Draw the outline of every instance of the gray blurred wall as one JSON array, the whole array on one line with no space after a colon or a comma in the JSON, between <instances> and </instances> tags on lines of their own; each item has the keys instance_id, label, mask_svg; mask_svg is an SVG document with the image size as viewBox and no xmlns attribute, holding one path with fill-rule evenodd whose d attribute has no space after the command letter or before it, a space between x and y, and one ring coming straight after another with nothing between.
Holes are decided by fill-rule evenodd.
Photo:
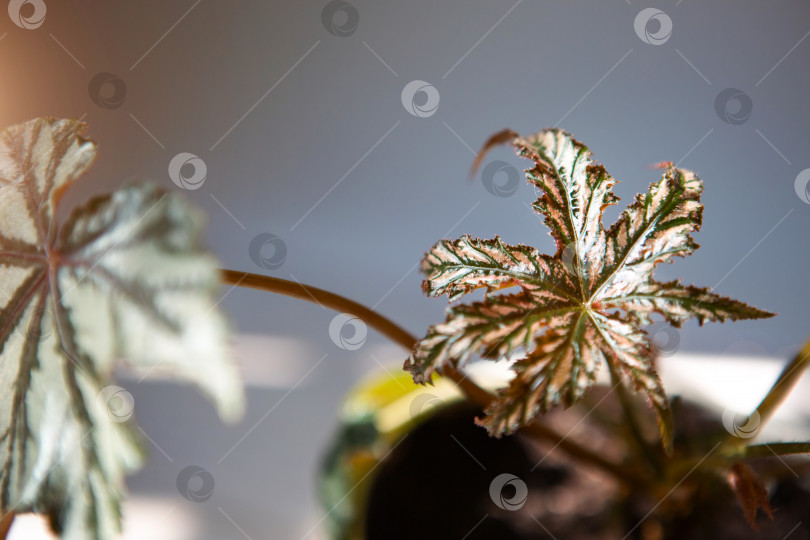
<instances>
[{"instance_id":1,"label":"gray blurred wall","mask_svg":"<svg viewBox=\"0 0 810 540\"><path fill-rule=\"evenodd\" d=\"M438 238L466 233L554 249L545 227L528 206L536 196L523 180L514 188L506 170L491 183L466 177L475 152L490 134L507 126L526 134L556 124L586 143L620 183L615 189L624 201L605 213L609 225L626 202L658 176L649 166L668 159L698 172L706 183L704 228L695 238L704 247L692 257L658 268L659 279L681 278L780 313L768 321L685 327L678 335L680 351L788 356L808 336L810 199L805 188L810 166L810 5L800 1L680 1L642 3L637 0L543 2L531 0L377 2L354 0L347 6L318 1L283 2L192 0L156 2L82 0L69 2L46 1L47 15L37 28L25 29L0 15L0 126L42 115L84 117L102 150L95 168L65 201L70 204L133 179L148 179L180 192L167 171L172 158L183 151L197 155L208 171L203 185L184 194L209 215L208 241L227 267L265 273L328 288L374 306L417 334L442 318L446 303L422 297L417 262ZM131 481L135 493L174 493L173 481L184 464L201 461L216 474L218 491L207 511L224 530L231 526L216 509L221 507L253 537L287 537L312 510L312 469L332 426L340 397L362 374L405 358L372 331L364 348L350 352L334 347L327 330L335 314L311 304L235 289L221 303L239 332L285 336L305 342L309 352L286 362L300 362L302 375L328 354L299 387L251 385L249 415L241 425L223 429L199 396L162 383L132 384L142 428L173 460L154 449L149 468ZM438 108L421 92L403 106L402 91L412 81L426 81L439 97ZM505 148L489 155L519 170L526 165ZM258 421L257 426L226 462L217 459ZM264 264L250 254L250 241L262 234ZM260 418L284 396L284 401L265 421Z\"/></svg>"}]
</instances>

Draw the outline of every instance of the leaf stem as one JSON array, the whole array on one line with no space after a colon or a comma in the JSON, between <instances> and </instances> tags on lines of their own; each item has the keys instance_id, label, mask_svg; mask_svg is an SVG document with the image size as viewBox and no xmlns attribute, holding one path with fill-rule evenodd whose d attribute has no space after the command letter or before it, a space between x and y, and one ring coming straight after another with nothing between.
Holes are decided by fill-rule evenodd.
<instances>
[{"instance_id":1,"label":"leaf stem","mask_svg":"<svg viewBox=\"0 0 810 540\"><path fill-rule=\"evenodd\" d=\"M742 425L757 426L754 438L761 432L761 428L768 422L792 391L803 375L810 363L810 339L784 369L767 394L756 408ZM752 442L751 438L746 439L730 434L724 444L725 450L730 453L738 451L748 443Z\"/></svg>"},{"instance_id":2,"label":"leaf stem","mask_svg":"<svg viewBox=\"0 0 810 540\"><path fill-rule=\"evenodd\" d=\"M662 472L661 465L656 457L653 453L648 442L644 436L642 431L641 424L636 414L636 409L619 375L611 364L607 362L610 373L613 386L616 390L626 423L633 438L636 442L641 453L655 472L659 474Z\"/></svg>"},{"instance_id":3,"label":"leaf stem","mask_svg":"<svg viewBox=\"0 0 810 540\"><path fill-rule=\"evenodd\" d=\"M280 294L315 303L336 311L349 313L361 318L364 322L407 350L411 352L417 342L417 338L389 319L375 311L357 302L323 289L279 278L245 272L223 269L221 273L221 280L226 284ZM644 480L637 474L590 451L541 424L536 423L526 427L523 431L538 438L550 441L573 457L586 461L604 470L624 483L637 486L643 484ZM484 409L494 400L494 396L471 380L462 372L451 367L444 367L444 374L456 383L469 400Z\"/></svg>"},{"instance_id":4,"label":"leaf stem","mask_svg":"<svg viewBox=\"0 0 810 540\"><path fill-rule=\"evenodd\" d=\"M757 408L760 419L760 425L767 423L791 392L803 375L805 370L810 364L810 339L782 372L768 393Z\"/></svg>"},{"instance_id":5,"label":"leaf stem","mask_svg":"<svg viewBox=\"0 0 810 540\"><path fill-rule=\"evenodd\" d=\"M755 458L803 454L810 454L810 442L778 442L774 443L766 443L747 446L744 451L743 458Z\"/></svg>"},{"instance_id":6,"label":"leaf stem","mask_svg":"<svg viewBox=\"0 0 810 540\"><path fill-rule=\"evenodd\" d=\"M416 337L411 334L390 320L371 309L359 303L329 291L300 283L279 278L244 272L229 270L221 270L222 281L228 285L245 287L284 295L318 304L336 311L350 313L360 318L367 324L406 349L411 350L417 341Z\"/></svg>"},{"instance_id":7,"label":"leaf stem","mask_svg":"<svg viewBox=\"0 0 810 540\"><path fill-rule=\"evenodd\" d=\"M14 520L15 516L14 512L8 512L0 518L0 540L4 540L6 539Z\"/></svg>"}]
</instances>

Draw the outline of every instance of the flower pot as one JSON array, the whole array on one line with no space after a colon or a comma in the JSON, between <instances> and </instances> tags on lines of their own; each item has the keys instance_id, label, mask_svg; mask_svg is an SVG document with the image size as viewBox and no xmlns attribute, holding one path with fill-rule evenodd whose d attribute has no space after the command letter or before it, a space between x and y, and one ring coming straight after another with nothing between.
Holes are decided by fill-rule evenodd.
<instances>
[{"instance_id":1,"label":"flower pot","mask_svg":"<svg viewBox=\"0 0 810 540\"><path fill-rule=\"evenodd\" d=\"M343 422L323 464L320 491L332 540L386 539L522 539L526 538L659 539L707 538L712 540L810 538L810 468L806 461L777 459L748 462L766 481L774 514L772 521L760 510L755 531L748 523L726 477L693 465L686 456L711 456L713 446L727 433L718 414L694 402L673 398L676 426L675 453L668 459L654 443L657 430L643 403L639 402L641 426L652 461L681 460L691 466L654 471L635 446L615 393L608 385L596 386L578 406L544 415L541 423L567 439L648 481L621 481L599 466L573 457L557 443L516 435L495 440L473 422L480 411L466 402L451 383L441 380L432 388L415 387L407 375L386 374L359 385L348 397L342 412Z\"/></svg>"}]
</instances>

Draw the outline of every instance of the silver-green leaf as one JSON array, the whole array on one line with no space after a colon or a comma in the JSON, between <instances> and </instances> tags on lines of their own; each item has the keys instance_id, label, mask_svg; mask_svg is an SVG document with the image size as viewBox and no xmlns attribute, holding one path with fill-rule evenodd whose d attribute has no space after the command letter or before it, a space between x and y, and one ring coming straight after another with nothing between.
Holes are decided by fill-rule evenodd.
<instances>
[{"instance_id":1,"label":"silver-green leaf","mask_svg":"<svg viewBox=\"0 0 810 540\"><path fill-rule=\"evenodd\" d=\"M139 466L143 456L130 419L132 408L121 388L112 385L111 370L122 361L141 373L164 368L197 385L215 401L224 419L237 418L242 408L242 388L227 351L227 327L215 307L218 276L216 261L201 248L201 217L176 196L149 185L130 185L110 195L98 197L75 210L62 225L55 218L61 194L94 162L96 145L82 137L85 125L75 121L42 118L5 129L0 137L0 512L35 512L47 514L55 531L68 540L100 540L114 537L120 529L120 505L125 490L124 475Z\"/></svg>"},{"instance_id":2,"label":"silver-green leaf","mask_svg":"<svg viewBox=\"0 0 810 540\"><path fill-rule=\"evenodd\" d=\"M536 249L522 245L512 246L503 243L497 236L492 240L475 239L469 236L464 236L455 241L443 240L436 244L423 259L421 269L429 277L424 281L425 291L428 296L439 296L447 293L450 302L478 288L485 288L489 291L516 285L529 289L552 290L556 288L555 280L562 280L569 289L574 286L561 263L552 257L540 254Z\"/></svg>"},{"instance_id":3,"label":"silver-green leaf","mask_svg":"<svg viewBox=\"0 0 810 540\"><path fill-rule=\"evenodd\" d=\"M677 327L693 316L700 322L763 318L773 314L677 281L659 283L652 278L657 264L690 254L698 247L690 235L701 226L703 207L699 200L704 185L694 173L664 163L663 177L644 194L640 194L608 231L602 225L603 210L619 200L611 191L615 181L592 157L589 149L562 130L550 129L525 138L509 130L494 135L483 148L508 142L535 165L526 171L529 182L543 192L532 207L543 216L558 247L553 258L526 246L511 246L499 240L473 240L466 236L456 241L442 240L426 255L421 268L427 276L422 288L431 296L446 294L452 301L480 287L486 287L485 301L451 307L444 323L431 326L404 366L418 383L427 383L446 366L461 367L476 353L485 358L507 357L520 350L525 354L511 365L516 377L490 406L481 422L494 436L512 432L556 405L568 406L578 401L593 383L598 365L606 362L611 371L648 397L658 416L662 442L668 449L672 439L672 420L667 398L654 366L654 348L643 328L655 312ZM523 292L507 295L496 292L514 285Z\"/></svg>"}]
</instances>

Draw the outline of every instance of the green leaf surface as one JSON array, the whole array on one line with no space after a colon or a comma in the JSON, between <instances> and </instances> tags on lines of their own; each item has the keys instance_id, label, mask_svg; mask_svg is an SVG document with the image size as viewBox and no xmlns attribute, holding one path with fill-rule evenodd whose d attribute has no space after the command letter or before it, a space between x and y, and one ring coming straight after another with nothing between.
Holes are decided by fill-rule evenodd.
<instances>
[{"instance_id":1,"label":"green leaf surface","mask_svg":"<svg viewBox=\"0 0 810 540\"><path fill-rule=\"evenodd\" d=\"M561 263L554 258L541 254L533 248L521 245L511 246L503 244L498 236L492 240L482 240L464 236L455 241L441 241L428 252L422 262L421 270L429 277L424 281L425 291L428 296L438 296L446 294L451 301L478 288L485 288L489 291L521 284L524 289L553 291L560 286L569 291L575 287Z\"/></svg>"},{"instance_id":2,"label":"green leaf surface","mask_svg":"<svg viewBox=\"0 0 810 540\"><path fill-rule=\"evenodd\" d=\"M421 268L426 275L423 287L429 296L447 295L451 301L479 288L486 288L485 301L451 307L444 323L430 327L404 366L418 383L427 383L446 366L463 367L476 353L485 358L511 357L516 351L524 355L513 363L514 379L489 408L481 422L495 436L512 432L555 406L575 404L593 383L600 363L606 362L629 385L648 396L658 418L663 445L669 449L672 437L672 418L668 401L654 364L654 348L642 326L650 324L655 312L677 327L693 316L700 322L763 318L773 315L698 287L682 285L679 280L661 284L652 278L656 265L693 252L697 247L690 234L700 229L703 207L699 200L704 185L694 173L664 163L662 178L637 197L608 231L601 222L604 209L619 200L611 191L616 181L592 157L589 149L562 130L549 129L525 139L508 129L492 137L483 150L508 141L534 165L526 171L528 181L543 192L531 207L543 217L558 248L553 256L543 255L532 247L507 245L501 239L479 240L465 236L456 241L442 240L426 254ZM499 295L501 289L518 286L523 292Z\"/></svg>"},{"instance_id":3,"label":"green leaf surface","mask_svg":"<svg viewBox=\"0 0 810 540\"><path fill-rule=\"evenodd\" d=\"M0 506L3 513L34 511L48 515L55 531L68 540L101 540L115 537L120 529L120 504L125 489L124 475L138 466L143 458L132 421L131 395L112 384L111 370L122 361L140 373L166 369L197 385L216 402L224 418L236 418L242 409L241 386L227 354L226 324L215 308L218 279L217 262L200 247L201 219L181 199L148 185L132 185L78 207L62 225L55 218L60 195L94 162L95 145L81 136L85 125L71 120L39 119L8 128L0 134L0 455Z\"/></svg>"}]
</instances>

